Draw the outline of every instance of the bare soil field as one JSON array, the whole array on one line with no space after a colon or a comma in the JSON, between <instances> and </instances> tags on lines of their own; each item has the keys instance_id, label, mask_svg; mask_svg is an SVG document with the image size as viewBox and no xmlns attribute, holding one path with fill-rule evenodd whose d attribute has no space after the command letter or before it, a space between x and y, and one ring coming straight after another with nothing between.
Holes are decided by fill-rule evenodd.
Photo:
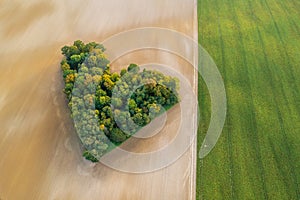
<instances>
[{"instance_id":1,"label":"bare soil field","mask_svg":"<svg viewBox=\"0 0 300 200\"><path fill-rule=\"evenodd\" d=\"M7 200L45 199L82 200L91 199L112 200L188 200L195 199L195 154L196 147L195 143L175 162L171 165L154 172L140 174L126 173L115 170L100 163L95 165L84 160L81 155L82 150L75 132L69 110L67 106L65 96L62 91L63 85L59 65L61 59L60 48L65 45L79 39L85 42L93 41L100 42L117 33L135 28L148 27L158 27L172 29L185 34L193 38L197 41L196 4L195 0L146 0L72 1L30 1L3 1L0 10L0 53L1 57L0 70L0 184L0 199ZM194 90L197 91L196 73L192 65L179 56L159 50L148 49L128 53L113 61L112 68L116 70L133 62L141 65L149 63L161 63L172 67L189 80ZM174 137L180 123L181 106L178 105L168 111L164 127L153 137L145 139L133 138L125 143L120 147L135 152L145 152L154 150L167 144ZM191 112L191 120L195 120L195 115Z\"/></svg>"}]
</instances>

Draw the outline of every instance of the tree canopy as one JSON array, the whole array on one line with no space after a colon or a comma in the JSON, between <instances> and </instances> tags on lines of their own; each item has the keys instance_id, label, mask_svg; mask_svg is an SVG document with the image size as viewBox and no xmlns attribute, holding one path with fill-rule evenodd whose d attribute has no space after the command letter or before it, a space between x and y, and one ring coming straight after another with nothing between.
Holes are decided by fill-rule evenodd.
<instances>
[{"instance_id":1,"label":"tree canopy","mask_svg":"<svg viewBox=\"0 0 300 200\"><path fill-rule=\"evenodd\" d=\"M77 39L71 46L65 46L61 49L64 57L61 63L62 74L65 84L64 91L68 99L71 111L71 115L74 120L77 133L85 149L83 156L87 159L93 162L97 162L106 153L129 138L141 128L163 112L179 102L179 82L177 78L166 76L158 71L145 69L141 71L139 66L135 64L130 64L126 69L122 69L120 73L111 73L110 68L110 62L104 53L105 49L103 45L93 42L86 44Z\"/></svg>"}]
</instances>

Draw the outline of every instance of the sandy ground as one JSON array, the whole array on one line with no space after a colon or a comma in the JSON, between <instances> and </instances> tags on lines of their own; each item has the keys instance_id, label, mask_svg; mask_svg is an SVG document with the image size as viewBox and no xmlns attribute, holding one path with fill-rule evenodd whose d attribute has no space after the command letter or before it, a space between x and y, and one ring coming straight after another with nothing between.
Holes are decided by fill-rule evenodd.
<instances>
[{"instance_id":1,"label":"sandy ground","mask_svg":"<svg viewBox=\"0 0 300 200\"><path fill-rule=\"evenodd\" d=\"M82 159L80 146L72 124L64 95L62 91L63 85L59 67L61 47L77 39L85 41L102 41L112 35L130 29L150 26L168 28L181 32L196 39L195 6L195 0L134 0L84 1L25 1L9 1L1 1L0 12L0 53L1 59L0 70L0 199L7 200L45 199L82 200L90 199L113 200L186 200L195 199L195 143L190 147L183 156L170 166L154 172L142 174L125 173L114 170L102 164L92 165ZM114 61L111 66L115 69L122 67L133 61L141 65L151 62L161 63L173 67L185 76L196 92L195 73L190 64L178 56L162 51L149 49L129 53ZM177 135L173 134L180 124L180 104L169 110L165 125L154 137L146 139L134 138L125 143L122 148L135 152L143 152L152 151L163 146ZM192 113L190 118L194 120Z\"/></svg>"}]
</instances>

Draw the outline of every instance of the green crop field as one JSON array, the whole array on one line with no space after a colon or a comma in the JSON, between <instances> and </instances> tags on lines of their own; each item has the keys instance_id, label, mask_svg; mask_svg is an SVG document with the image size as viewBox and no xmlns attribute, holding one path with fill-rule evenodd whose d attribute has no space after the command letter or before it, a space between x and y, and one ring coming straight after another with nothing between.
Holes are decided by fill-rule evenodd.
<instances>
[{"instance_id":1,"label":"green crop field","mask_svg":"<svg viewBox=\"0 0 300 200\"><path fill-rule=\"evenodd\" d=\"M269 199L273 200L300 199L300 62L300 0L198 0L199 42L209 53L216 63L223 77L226 89L228 108L226 122L221 137L212 152L202 160L198 159L197 170L197 199ZM210 102L204 82L199 80L199 93L201 120L198 136L198 147L200 147L209 123L210 111Z\"/></svg>"}]
</instances>

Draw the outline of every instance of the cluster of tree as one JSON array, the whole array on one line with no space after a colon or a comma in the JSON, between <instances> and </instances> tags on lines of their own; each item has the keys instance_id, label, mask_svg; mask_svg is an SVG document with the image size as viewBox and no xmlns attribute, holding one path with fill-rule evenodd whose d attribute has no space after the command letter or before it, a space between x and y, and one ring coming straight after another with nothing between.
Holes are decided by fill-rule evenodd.
<instances>
[{"instance_id":1,"label":"cluster of tree","mask_svg":"<svg viewBox=\"0 0 300 200\"><path fill-rule=\"evenodd\" d=\"M85 149L83 156L87 159L96 162L106 153L117 145L123 142L157 116L174 105L179 101L178 94L179 83L178 79L164 75L157 71L144 70L140 72L140 67L134 64L130 64L127 69L123 69L120 73L111 73L110 68L109 61L104 53L105 50L103 46L94 42L86 44L78 40L72 46L64 46L61 51L64 56L61 65L65 86L64 90L69 101L69 105L78 135Z\"/></svg>"},{"instance_id":2,"label":"cluster of tree","mask_svg":"<svg viewBox=\"0 0 300 200\"><path fill-rule=\"evenodd\" d=\"M120 81L117 82L113 90L111 100L111 105L114 109L113 116L117 125L124 133L130 136L138 131L142 127L148 124L153 119L160 114L171 107L179 101L178 94L179 83L178 79L168 76L166 76L159 72L154 70L148 70L144 69L141 73L139 66L132 64L126 69L121 70L121 76Z\"/></svg>"}]
</instances>

